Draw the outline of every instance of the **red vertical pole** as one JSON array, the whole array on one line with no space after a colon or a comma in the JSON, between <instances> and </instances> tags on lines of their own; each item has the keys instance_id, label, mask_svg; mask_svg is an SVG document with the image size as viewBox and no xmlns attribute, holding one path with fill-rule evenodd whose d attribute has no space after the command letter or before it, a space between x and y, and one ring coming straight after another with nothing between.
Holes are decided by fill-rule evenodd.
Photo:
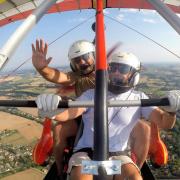
<instances>
[{"instance_id":1,"label":"red vertical pole","mask_svg":"<svg viewBox=\"0 0 180 180\"><path fill-rule=\"evenodd\" d=\"M95 101L94 112L94 154L93 159L96 161L103 161L107 160L108 154L108 149L109 145L108 140L108 126L107 105L107 64L106 60L105 39L104 25L103 6L103 0L97 0L96 19L96 75L95 92L94 103ZM94 177L95 180L105 180L107 176L106 177L106 172L103 166L100 166L98 169L99 175Z\"/></svg>"},{"instance_id":2,"label":"red vertical pole","mask_svg":"<svg viewBox=\"0 0 180 180\"><path fill-rule=\"evenodd\" d=\"M106 54L105 41L104 21L103 8L103 0L97 0L96 18L96 70L107 70Z\"/></svg>"}]
</instances>

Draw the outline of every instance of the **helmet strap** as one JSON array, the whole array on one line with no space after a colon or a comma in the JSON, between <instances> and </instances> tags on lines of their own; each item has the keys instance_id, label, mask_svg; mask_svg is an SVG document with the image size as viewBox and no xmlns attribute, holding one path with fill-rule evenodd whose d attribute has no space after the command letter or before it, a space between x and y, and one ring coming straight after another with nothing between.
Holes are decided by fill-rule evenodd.
<instances>
[{"instance_id":1,"label":"helmet strap","mask_svg":"<svg viewBox=\"0 0 180 180\"><path fill-rule=\"evenodd\" d=\"M73 72L77 72L78 70L77 69L73 67L72 63L70 61L70 67Z\"/></svg>"},{"instance_id":2,"label":"helmet strap","mask_svg":"<svg viewBox=\"0 0 180 180\"><path fill-rule=\"evenodd\" d=\"M137 71L134 71L128 80L128 86L133 87L134 85L134 83L135 79L139 72L139 70L135 70Z\"/></svg>"}]
</instances>

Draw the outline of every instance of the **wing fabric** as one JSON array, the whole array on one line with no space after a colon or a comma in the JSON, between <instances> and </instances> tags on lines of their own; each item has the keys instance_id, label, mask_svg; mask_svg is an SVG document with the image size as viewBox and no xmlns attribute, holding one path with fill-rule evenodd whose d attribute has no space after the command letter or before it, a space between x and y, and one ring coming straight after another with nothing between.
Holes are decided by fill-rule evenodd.
<instances>
[{"instance_id":1,"label":"wing fabric","mask_svg":"<svg viewBox=\"0 0 180 180\"><path fill-rule=\"evenodd\" d=\"M35 8L41 4L43 0L0 0L0 26L1 26L26 18ZM96 0L65 0L62 2L57 1L47 13L53 13L66 11L79 10L88 9L92 9L96 7ZM104 8L126 8L145 9L153 9L153 7L145 0L104 0ZM180 0L164 0L164 4L165 2L174 12L179 13L180 13Z\"/></svg>"},{"instance_id":2,"label":"wing fabric","mask_svg":"<svg viewBox=\"0 0 180 180\"><path fill-rule=\"evenodd\" d=\"M12 22L26 18L29 14L31 14L34 9L42 3L42 0L6 0L1 2L0 3L0 26L2 26ZM87 9L92 8L92 1L90 0L64 0L64 2L57 3L59 2L57 0L56 4L51 7L47 13L53 13L67 11L76 10Z\"/></svg>"}]
</instances>

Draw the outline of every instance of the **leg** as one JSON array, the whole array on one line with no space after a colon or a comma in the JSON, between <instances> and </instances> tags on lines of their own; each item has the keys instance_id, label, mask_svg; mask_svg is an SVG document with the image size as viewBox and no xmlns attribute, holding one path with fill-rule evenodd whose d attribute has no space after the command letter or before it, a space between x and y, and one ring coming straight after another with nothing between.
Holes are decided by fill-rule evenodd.
<instances>
[{"instance_id":1,"label":"leg","mask_svg":"<svg viewBox=\"0 0 180 180\"><path fill-rule=\"evenodd\" d=\"M92 175L86 174L82 174L81 172L82 164L82 160L91 160L90 157L89 157L87 152L76 152L78 153L74 153L71 157L69 161L68 168L67 172L68 172L69 175L70 173L70 180L93 180L93 179Z\"/></svg>"},{"instance_id":2,"label":"leg","mask_svg":"<svg viewBox=\"0 0 180 180\"><path fill-rule=\"evenodd\" d=\"M121 175L117 175L115 176L115 180L122 180L126 179L131 180L142 180L142 178L139 172L139 170L131 163L126 164L122 165L121 170Z\"/></svg>"},{"instance_id":3,"label":"leg","mask_svg":"<svg viewBox=\"0 0 180 180\"><path fill-rule=\"evenodd\" d=\"M147 157L149 149L150 139L150 127L145 121L141 120L142 121L139 121L133 129L131 133L131 149L134 153L136 157L136 162L137 166L141 168L143 164Z\"/></svg>"},{"instance_id":4,"label":"leg","mask_svg":"<svg viewBox=\"0 0 180 180\"><path fill-rule=\"evenodd\" d=\"M73 167L73 168L70 175L70 180L93 180L93 176L92 175L82 174L81 171L81 166L75 166L77 167Z\"/></svg>"},{"instance_id":5,"label":"leg","mask_svg":"<svg viewBox=\"0 0 180 180\"><path fill-rule=\"evenodd\" d=\"M55 157L58 173L58 175L62 174L62 165L63 153L65 146L66 148L67 142L67 138L73 136L75 136L77 132L78 128L77 124L75 120L73 120L63 123L59 123L55 126L53 134L54 138L54 143L53 152Z\"/></svg>"}]
</instances>

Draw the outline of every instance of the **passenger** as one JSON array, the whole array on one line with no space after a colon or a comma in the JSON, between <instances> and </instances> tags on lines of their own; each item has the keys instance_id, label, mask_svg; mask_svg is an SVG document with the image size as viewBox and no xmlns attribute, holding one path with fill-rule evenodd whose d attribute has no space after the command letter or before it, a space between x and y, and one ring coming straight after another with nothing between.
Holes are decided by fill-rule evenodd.
<instances>
[{"instance_id":1,"label":"passenger","mask_svg":"<svg viewBox=\"0 0 180 180\"><path fill-rule=\"evenodd\" d=\"M95 50L94 45L90 42L86 40L80 40L73 43L70 48L68 53L68 57L70 61L70 66L72 71L65 73L56 69L52 68L48 66L52 59L52 57L46 58L47 54L48 48L47 44L42 40L36 40L36 45L32 45L32 62L36 70L47 80L54 83L59 84L64 86L65 88L69 86L74 87L76 97L78 97L85 91L89 89L94 88L95 84L95 73L94 69L95 65ZM58 172L60 176L62 173L62 159L64 149L66 146L68 137L75 136L78 128L77 121L69 121L65 123L61 122L57 123L53 131L54 145L53 151L56 161Z\"/></svg>"}]
</instances>

